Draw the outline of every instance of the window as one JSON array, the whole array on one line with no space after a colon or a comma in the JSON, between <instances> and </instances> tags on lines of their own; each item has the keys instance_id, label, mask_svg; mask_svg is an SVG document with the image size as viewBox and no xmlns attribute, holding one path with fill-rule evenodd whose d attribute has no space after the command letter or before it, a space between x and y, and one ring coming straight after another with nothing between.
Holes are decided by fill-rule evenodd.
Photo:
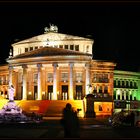
<instances>
[{"instance_id":1,"label":"window","mask_svg":"<svg viewBox=\"0 0 140 140\"><path fill-rule=\"evenodd\" d=\"M46 81L51 82L53 81L53 73L49 73L48 72L47 77L48 80Z\"/></svg>"},{"instance_id":2,"label":"window","mask_svg":"<svg viewBox=\"0 0 140 140\"><path fill-rule=\"evenodd\" d=\"M68 81L68 73L67 72L63 72L62 74L61 72L61 81L66 82Z\"/></svg>"},{"instance_id":3,"label":"window","mask_svg":"<svg viewBox=\"0 0 140 140\"><path fill-rule=\"evenodd\" d=\"M126 82L126 88L130 87L129 86L129 84L127 80Z\"/></svg>"},{"instance_id":4,"label":"window","mask_svg":"<svg viewBox=\"0 0 140 140\"><path fill-rule=\"evenodd\" d=\"M75 51L79 51L79 45L75 45Z\"/></svg>"},{"instance_id":5,"label":"window","mask_svg":"<svg viewBox=\"0 0 140 140\"><path fill-rule=\"evenodd\" d=\"M87 44L86 49L87 54L89 51L89 46Z\"/></svg>"},{"instance_id":6,"label":"window","mask_svg":"<svg viewBox=\"0 0 140 140\"><path fill-rule=\"evenodd\" d=\"M30 47L30 51L34 50L33 49L33 47Z\"/></svg>"},{"instance_id":7,"label":"window","mask_svg":"<svg viewBox=\"0 0 140 140\"><path fill-rule=\"evenodd\" d=\"M133 86L132 80L130 83L130 88L134 87Z\"/></svg>"},{"instance_id":8,"label":"window","mask_svg":"<svg viewBox=\"0 0 140 140\"><path fill-rule=\"evenodd\" d=\"M99 86L99 93L102 93L102 86Z\"/></svg>"},{"instance_id":9,"label":"window","mask_svg":"<svg viewBox=\"0 0 140 140\"><path fill-rule=\"evenodd\" d=\"M34 74L34 83L37 83L38 75L39 74Z\"/></svg>"},{"instance_id":10,"label":"window","mask_svg":"<svg viewBox=\"0 0 140 140\"><path fill-rule=\"evenodd\" d=\"M108 86L105 86L104 89L104 93L108 93Z\"/></svg>"},{"instance_id":11,"label":"window","mask_svg":"<svg viewBox=\"0 0 140 140\"><path fill-rule=\"evenodd\" d=\"M63 49L63 45L59 45L59 48Z\"/></svg>"},{"instance_id":12,"label":"window","mask_svg":"<svg viewBox=\"0 0 140 140\"><path fill-rule=\"evenodd\" d=\"M35 47L35 49L38 49L38 47Z\"/></svg>"},{"instance_id":13,"label":"window","mask_svg":"<svg viewBox=\"0 0 140 140\"><path fill-rule=\"evenodd\" d=\"M58 48L58 45L54 45L54 48Z\"/></svg>"},{"instance_id":14,"label":"window","mask_svg":"<svg viewBox=\"0 0 140 140\"><path fill-rule=\"evenodd\" d=\"M25 48L25 52L28 52L28 48Z\"/></svg>"},{"instance_id":15,"label":"window","mask_svg":"<svg viewBox=\"0 0 140 140\"><path fill-rule=\"evenodd\" d=\"M122 87L125 87L125 84L123 80L122 83Z\"/></svg>"},{"instance_id":16,"label":"window","mask_svg":"<svg viewBox=\"0 0 140 140\"><path fill-rule=\"evenodd\" d=\"M65 45L64 48L67 49L68 49L68 45Z\"/></svg>"},{"instance_id":17,"label":"window","mask_svg":"<svg viewBox=\"0 0 140 140\"><path fill-rule=\"evenodd\" d=\"M74 45L70 45L70 50L74 50Z\"/></svg>"},{"instance_id":18,"label":"window","mask_svg":"<svg viewBox=\"0 0 140 140\"><path fill-rule=\"evenodd\" d=\"M114 80L114 89L116 86L116 80Z\"/></svg>"},{"instance_id":19,"label":"window","mask_svg":"<svg viewBox=\"0 0 140 140\"><path fill-rule=\"evenodd\" d=\"M77 82L81 82L83 78L82 77L82 73L78 72L76 74L76 80Z\"/></svg>"},{"instance_id":20,"label":"window","mask_svg":"<svg viewBox=\"0 0 140 140\"><path fill-rule=\"evenodd\" d=\"M132 102L132 95L130 95L130 99Z\"/></svg>"}]
</instances>

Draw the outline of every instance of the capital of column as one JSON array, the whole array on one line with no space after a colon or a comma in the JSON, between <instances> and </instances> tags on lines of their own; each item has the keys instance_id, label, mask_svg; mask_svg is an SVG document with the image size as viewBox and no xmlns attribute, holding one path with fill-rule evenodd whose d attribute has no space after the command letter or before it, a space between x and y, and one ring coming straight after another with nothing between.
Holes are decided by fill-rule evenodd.
<instances>
[{"instance_id":1,"label":"capital of column","mask_svg":"<svg viewBox=\"0 0 140 140\"><path fill-rule=\"evenodd\" d=\"M28 69L27 65L22 65L22 68L26 69L27 67Z\"/></svg>"},{"instance_id":2,"label":"capital of column","mask_svg":"<svg viewBox=\"0 0 140 140\"><path fill-rule=\"evenodd\" d=\"M38 63L37 66L38 68L42 67L42 64Z\"/></svg>"},{"instance_id":3,"label":"capital of column","mask_svg":"<svg viewBox=\"0 0 140 140\"><path fill-rule=\"evenodd\" d=\"M53 63L52 66L54 67L58 67L58 63Z\"/></svg>"},{"instance_id":4,"label":"capital of column","mask_svg":"<svg viewBox=\"0 0 140 140\"><path fill-rule=\"evenodd\" d=\"M85 66L88 67L91 65L89 63L85 63Z\"/></svg>"},{"instance_id":5,"label":"capital of column","mask_svg":"<svg viewBox=\"0 0 140 140\"><path fill-rule=\"evenodd\" d=\"M70 64L69 62L69 66L72 68L74 65L75 64L71 62Z\"/></svg>"},{"instance_id":6,"label":"capital of column","mask_svg":"<svg viewBox=\"0 0 140 140\"><path fill-rule=\"evenodd\" d=\"M9 66L9 70L12 70L13 68L13 66Z\"/></svg>"}]
</instances>

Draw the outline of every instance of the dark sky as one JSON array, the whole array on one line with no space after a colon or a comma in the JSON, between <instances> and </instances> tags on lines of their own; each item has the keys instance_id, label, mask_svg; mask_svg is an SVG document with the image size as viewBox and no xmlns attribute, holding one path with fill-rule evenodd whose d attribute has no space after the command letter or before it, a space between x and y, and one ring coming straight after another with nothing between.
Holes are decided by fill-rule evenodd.
<instances>
[{"instance_id":1,"label":"dark sky","mask_svg":"<svg viewBox=\"0 0 140 140\"><path fill-rule=\"evenodd\" d=\"M23 40L34 36L39 35L44 33L44 27L49 27L49 23L57 25L60 33L64 33L74 35L86 37L87 35L91 35L91 37L95 42L93 47L94 59L102 60L106 60L113 61L117 63L116 69L132 71L136 71L140 70L139 52L140 42L140 2L85 2L41 2L0 2L0 62L4 64L4 60L8 57L11 44L15 42L15 39Z\"/></svg>"}]
</instances>

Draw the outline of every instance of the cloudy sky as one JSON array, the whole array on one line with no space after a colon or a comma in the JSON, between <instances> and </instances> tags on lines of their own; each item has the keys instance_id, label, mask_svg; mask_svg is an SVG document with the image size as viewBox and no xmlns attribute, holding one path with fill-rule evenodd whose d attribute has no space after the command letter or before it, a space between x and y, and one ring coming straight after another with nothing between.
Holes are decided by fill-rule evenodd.
<instances>
[{"instance_id":1,"label":"cloudy sky","mask_svg":"<svg viewBox=\"0 0 140 140\"><path fill-rule=\"evenodd\" d=\"M50 23L58 26L59 32L61 33L74 35L86 37L89 35L94 40L93 51L93 58L99 60L106 60L113 61L117 63L116 69L134 71L140 70L139 52L140 42L140 3L134 2L85 2L50 2L36 2L0 2L0 63L4 63L6 58L8 57L12 42L13 44L17 40L21 40L38 35L43 34L44 32L44 27L49 27Z\"/></svg>"}]
</instances>

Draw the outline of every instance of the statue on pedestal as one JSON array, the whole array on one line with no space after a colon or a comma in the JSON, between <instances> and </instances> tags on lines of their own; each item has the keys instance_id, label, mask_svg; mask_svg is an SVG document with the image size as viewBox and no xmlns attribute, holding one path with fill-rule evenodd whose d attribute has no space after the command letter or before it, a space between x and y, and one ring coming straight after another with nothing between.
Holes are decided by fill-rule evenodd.
<instances>
[{"instance_id":1,"label":"statue on pedestal","mask_svg":"<svg viewBox=\"0 0 140 140\"><path fill-rule=\"evenodd\" d=\"M9 101L14 101L14 94L15 90L13 85L11 85L9 89Z\"/></svg>"}]
</instances>

